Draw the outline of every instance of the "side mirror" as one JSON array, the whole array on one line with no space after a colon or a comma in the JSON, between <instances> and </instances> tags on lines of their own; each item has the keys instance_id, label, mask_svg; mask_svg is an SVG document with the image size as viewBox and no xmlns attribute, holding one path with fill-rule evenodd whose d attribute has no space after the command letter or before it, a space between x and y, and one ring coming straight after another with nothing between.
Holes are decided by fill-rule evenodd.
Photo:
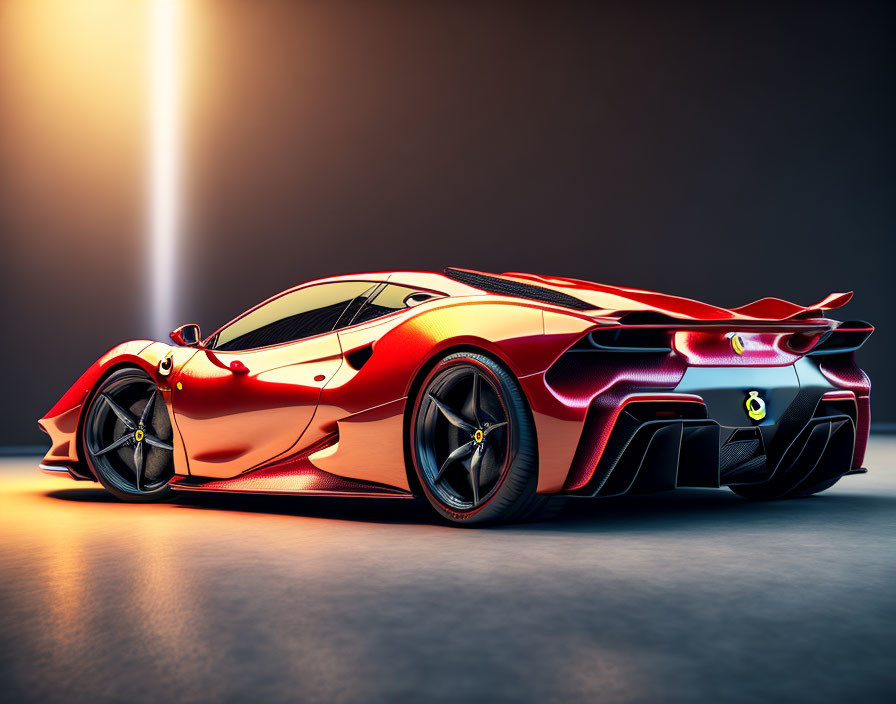
<instances>
[{"instance_id":1,"label":"side mirror","mask_svg":"<svg viewBox=\"0 0 896 704\"><path fill-rule=\"evenodd\" d=\"M201 339L201 331L199 325L195 324L187 324L179 327L170 333L170 337L177 345L191 347L198 345Z\"/></svg>"}]
</instances>

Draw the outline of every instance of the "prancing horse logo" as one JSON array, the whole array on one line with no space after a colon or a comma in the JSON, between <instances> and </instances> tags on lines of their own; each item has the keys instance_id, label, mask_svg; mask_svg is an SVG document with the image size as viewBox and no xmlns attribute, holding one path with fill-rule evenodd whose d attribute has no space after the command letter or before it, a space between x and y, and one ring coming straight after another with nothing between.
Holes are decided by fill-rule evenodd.
<instances>
[{"instance_id":1,"label":"prancing horse logo","mask_svg":"<svg viewBox=\"0 0 896 704\"><path fill-rule=\"evenodd\" d=\"M737 333L729 333L725 336L730 340L731 346L734 352L738 355L743 355L745 350L745 346L741 335Z\"/></svg>"},{"instance_id":2,"label":"prancing horse logo","mask_svg":"<svg viewBox=\"0 0 896 704\"><path fill-rule=\"evenodd\" d=\"M749 391L745 404L748 416L755 421L760 421L766 417L766 406L764 400L759 397L759 391Z\"/></svg>"}]
</instances>

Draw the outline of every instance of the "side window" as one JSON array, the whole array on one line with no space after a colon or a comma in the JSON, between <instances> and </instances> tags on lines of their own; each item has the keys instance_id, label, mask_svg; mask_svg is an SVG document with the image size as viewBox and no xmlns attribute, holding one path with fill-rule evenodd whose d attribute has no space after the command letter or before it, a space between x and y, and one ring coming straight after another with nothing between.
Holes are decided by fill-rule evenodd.
<instances>
[{"instance_id":1,"label":"side window","mask_svg":"<svg viewBox=\"0 0 896 704\"><path fill-rule=\"evenodd\" d=\"M354 298L345 309L335 327L337 329L343 328L349 325L371 295L380 288L381 283L374 283L367 288L364 292Z\"/></svg>"},{"instance_id":2,"label":"side window","mask_svg":"<svg viewBox=\"0 0 896 704\"><path fill-rule=\"evenodd\" d=\"M353 319L350 324L357 324L369 321L386 315L396 311L408 308L435 297L435 294L420 291L416 289L398 285L388 284L372 299L367 303Z\"/></svg>"},{"instance_id":3,"label":"side window","mask_svg":"<svg viewBox=\"0 0 896 704\"><path fill-rule=\"evenodd\" d=\"M229 351L259 348L301 339L333 330L345 310L360 298L359 306L371 289L371 283L354 281L328 283L309 286L281 296L241 317L219 332L213 346L217 350Z\"/></svg>"}]
</instances>

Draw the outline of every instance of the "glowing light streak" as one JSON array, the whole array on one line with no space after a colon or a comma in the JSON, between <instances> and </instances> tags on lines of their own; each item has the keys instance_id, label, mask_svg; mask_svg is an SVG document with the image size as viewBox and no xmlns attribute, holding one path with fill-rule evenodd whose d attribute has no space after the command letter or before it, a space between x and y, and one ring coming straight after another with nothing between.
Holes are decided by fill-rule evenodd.
<instances>
[{"instance_id":1,"label":"glowing light streak","mask_svg":"<svg viewBox=\"0 0 896 704\"><path fill-rule=\"evenodd\" d=\"M165 339L176 321L174 307L177 276L177 255L176 248L180 223L180 145L179 140L180 10L178 0L150 0L150 104L151 108L150 175L150 211L149 224L150 242L152 319L153 333L158 339Z\"/></svg>"}]
</instances>

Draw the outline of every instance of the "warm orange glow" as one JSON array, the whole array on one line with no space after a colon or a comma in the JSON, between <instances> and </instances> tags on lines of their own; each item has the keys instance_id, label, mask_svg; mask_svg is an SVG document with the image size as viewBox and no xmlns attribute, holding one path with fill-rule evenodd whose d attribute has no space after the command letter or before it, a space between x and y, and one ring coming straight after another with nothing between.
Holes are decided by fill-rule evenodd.
<instances>
[{"instance_id":1,"label":"warm orange glow","mask_svg":"<svg viewBox=\"0 0 896 704\"><path fill-rule=\"evenodd\" d=\"M0 103L2 107L4 186L17 205L13 213L21 234L5 241L19 264L49 270L64 258L66 266L96 269L96 258L112 252L112 245L127 246L129 237L143 237L136 229L144 204L143 191L147 102L146 69L146 4L116 0L8 0L0 3ZM65 231L66 241L47 243L46 233ZM66 212L64 229L59 225L60 211Z\"/></svg>"},{"instance_id":2,"label":"warm orange glow","mask_svg":"<svg viewBox=\"0 0 896 704\"><path fill-rule=\"evenodd\" d=\"M13 0L2 4L0 28L0 54L3 64L11 73L12 85L5 86L18 98L7 109L14 108L31 120L31 135L43 137L30 146L48 147L44 139L50 138L57 157L82 156L89 150L93 158L84 160L81 167L89 172L105 168L132 150L142 136L134 124L142 122L146 98L145 68L146 64L145 9L144 4L117 0Z\"/></svg>"},{"instance_id":3,"label":"warm orange glow","mask_svg":"<svg viewBox=\"0 0 896 704\"><path fill-rule=\"evenodd\" d=\"M2 170L5 194L16 207L4 213L20 236L6 240L11 260L51 278L62 268L89 276L94 285L84 290L100 296L99 274L114 268L134 273L127 277L127 307L140 311L141 335L166 334L181 294L176 276L183 253L174 247L181 220L183 132L189 131L184 124L199 101L202 66L195 55L205 50L207 16L198 3L175 0L5 0L0 3L0 138L3 148Z\"/></svg>"}]
</instances>

